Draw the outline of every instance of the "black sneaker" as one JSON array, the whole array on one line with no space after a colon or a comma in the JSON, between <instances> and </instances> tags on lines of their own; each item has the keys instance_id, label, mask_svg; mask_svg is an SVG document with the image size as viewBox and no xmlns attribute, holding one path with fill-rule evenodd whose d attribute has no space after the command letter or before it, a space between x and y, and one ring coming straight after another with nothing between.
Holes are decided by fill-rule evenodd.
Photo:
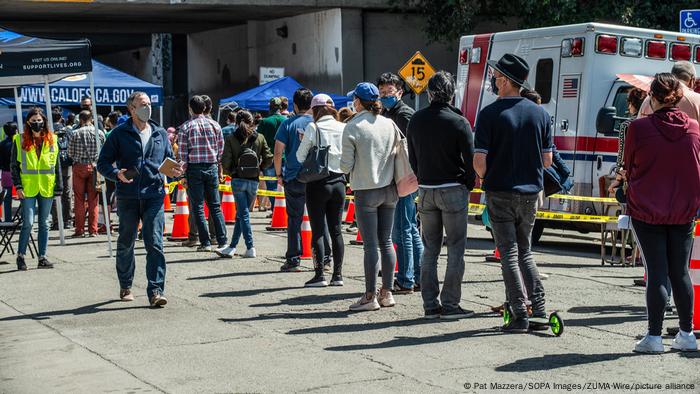
<instances>
[{"instance_id":1,"label":"black sneaker","mask_svg":"<svg viewBox=\"0 0 700 394\"><path fill-rule=\"evenodd\" d=\"M455 308L444 308L441 314L441 318L446 319L457 319L466 318L474 316L474 311L470 310L465 310L458 306Z\"/></svg>"},{"instance_id":2,"label":"black sneaker","mask_svg":"<svg viewBox=\"0 0 700 394\"><path fill-rule=\"evenodd\" d=\"M421 292L421 285L419 284L415 284L413 288L413 291L416 292Z\"/></svg>"},{"instance_id":3,"label":"black sneaker","mask_svg":"<svg viewBox=\"0 0 700 394\"><path fill-rule=\"evenodd\" d=\"M502 326L501 330L506 333L527 333L529 328L529 322L527 318L515 318L509 322L509 324Z\"/></svg>"},{"instance_id":4,"label":"black sneaker","mask_svg":"<svg viewBox=\"0 0 700 394\"><path fill-rule=\"evenodd\" d=\"M295 263L287 262L285 264L281 266L280 270L282 271L280 272L301 272L301 268L299 263Z\"/></svg>"},{"instance_id":5,"label":"black sneaker","mask_svg":"<svg viewBox=\"0 0 700 394\"><path fill-rule=\"evenodd\" d=\"M310 280L305 283L304 287L327 287L328 285L324 275L321 273L316 273L314 277Z\"/></svg>"},{"instance_id":6,"label":"black sneaker","mask_svg":"<svg viewBox=\"0 0 700 394\"><path fill-rule=\"evenodd\" d=\"M336 275L333 275L331 281L329 285L332 286L343 286L344 284L343 280L342 275Z\"/></svg>"},{"instance_id":7,"label":"black sneaker","mask_svg":"<svg viewBox=\"0 0 700 394\"><path fill-rule=\"evenodd\" d=\"M424 318L429 320L436 319L440 318L440 317L442 313L442 307L436 307L438 308L430 309L426 309L425 312Z\"/></svg>"},{"instance_id":8,"label":"black sneaker","mask_svg":"<svg viewBox=\"0 0 700 394\"><path fill-rule=\"evenodd\" d=\"M24 256L20 255L18 255L16 260L17 268L20 271L25 271L27 270L27 266L25 262Z\"/></svg>"},{"instance_id":9,"label":"black sneaker","mask_svg":"<svg viewBox=\"0 0 700 394\"><path fill-rule=\"evenodd\" d=\"M40 257L38 261L38 265L37 268L40 269L50 269L54 268L54 265L48 261L49 260L45 257Z\"/></svg>"}]
</instances>

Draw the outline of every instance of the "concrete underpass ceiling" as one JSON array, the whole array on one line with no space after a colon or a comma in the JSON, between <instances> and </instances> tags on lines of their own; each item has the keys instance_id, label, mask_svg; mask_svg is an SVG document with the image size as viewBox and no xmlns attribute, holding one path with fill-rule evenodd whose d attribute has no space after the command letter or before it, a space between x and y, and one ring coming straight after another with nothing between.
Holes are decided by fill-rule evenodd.
<instances>
[{"instance_id":1,"label":"concrete underpass ceiling","mask_svg":"<svg viewBox=\"0 0 700 394\"><path fill-rule=\"evenodd\" d=\"M282 18L336 7L370 9L387 9L388 0L264 0L254 1L232 0L150 0L142 1L120 0L97 0L85 2L78 2L67 0L23 1L0 0L0 26L24 34L49 38L66 39L86 37L92 41L94 54L131 49L150 45L150 33L184 34L242 24L249 20L266 20Z\"/></svg>"}]
</instances>

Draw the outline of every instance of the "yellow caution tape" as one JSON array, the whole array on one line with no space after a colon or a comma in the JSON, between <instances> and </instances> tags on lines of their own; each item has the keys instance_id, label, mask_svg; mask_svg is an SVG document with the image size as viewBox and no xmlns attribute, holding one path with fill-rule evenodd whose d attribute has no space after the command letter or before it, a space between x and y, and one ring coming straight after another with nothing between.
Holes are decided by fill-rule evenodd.
<instances>
[{"instance_id":1,"label":"yellow caution tape","mask_svg":"<svg viewBox=\"0 0 700 394\"><path fill-rule=\"evenodd\" d=\"M266 181L277 181L278 179L277 177L265 176L261 176L260 175L259 180Z\"/></svg>"},{"instance_id":2,"label":"yellow caution tape","mask_svg":"<svg viewBox=\"0 0 700 394\"><path fill-rule=\"evenodd\" d=\"M579 196L570 195L554 194L546 198L554 199L558 199L578 201L598 202L611 203L619 203L615 198L593 197ZM485 193L482 189L477 188L470 191L473 193Z\"/></svg>"},{"instance_id":3,"label":"yellow caution tape","mask_svg":"<svg viewBox=\"0 0 700 394\"><path fill-rule=\"evenodd\" d=\"M537 211L536 218L550 220L578 222L603 223L617 222L619 217L615 216L586 215L543 211ZM469 203L469 215L478 215L482 214L486 206L483 204L477 204Z\"/></svg>"}]
</instances>

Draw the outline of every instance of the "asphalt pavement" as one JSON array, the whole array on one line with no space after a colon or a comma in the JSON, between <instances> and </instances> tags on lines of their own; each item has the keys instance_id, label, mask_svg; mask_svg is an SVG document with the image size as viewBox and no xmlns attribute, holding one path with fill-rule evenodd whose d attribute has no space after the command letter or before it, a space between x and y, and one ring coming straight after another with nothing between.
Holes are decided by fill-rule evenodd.
<instances>
[{"instance_id":1,"label":"asphalt pavement","mask_svg":"<svg viewBox=\"0 0 700 394\"><path fill-rule=\"evenodd\" d=\"M308 273L279 273L286 246L286 233L264 231L269 221L262 212L252 214L257 259L223 259L166 241L168 306L161 309L149 309L145 289L145 250L139 241L133 303L120 302L113 258L107 256L106 236L67 240L67 246L59 246L58 233L52 231L48 255L57 266L52 270L36 270L36 260L27 261L31 270L17 273L13 256L4 255L0 264L0 393L284 392L442 392L589 391L696 392L700 391L699 355L670 352L656 356L635 355L632 350L637 337L645 332L644 289L632 284L644 272L641 267L600 266L598 235L546 230L542 244L535 248L535 258L543 275L548 309L560 313L566 328L559 338L546 331L515 335L498 332L503 320L489 309L505 300L499 264L483 262L494 246L481 225L470 225L461 307L476 311L475 317L458 321L424 320L420 293L394 296L398 305L375 312L349 313L348 306L364 292L361 246L346 245L355 235L346 234L345 286L305 289L302 284L312 276L310 260L304 263ZM446 260L444 248L439 267L442 277ZM673 315L665 325L676 326ZM670 347L670 336L663 340Z\"/></svg>"}]
</instances>

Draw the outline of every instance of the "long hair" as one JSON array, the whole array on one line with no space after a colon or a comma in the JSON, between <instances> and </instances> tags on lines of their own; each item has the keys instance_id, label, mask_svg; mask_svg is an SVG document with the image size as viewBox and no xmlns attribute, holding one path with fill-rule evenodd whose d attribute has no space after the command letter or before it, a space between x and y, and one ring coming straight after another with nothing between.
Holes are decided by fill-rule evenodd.
<instances>
[{"instance_id":1,"label":"long hair","mask_svg":"<svg viewBox=\"0 0 700 394\"><path fill-rule=\"evenodd\" d=\"M29 121L33 116L38 115L42 118L44 124L42 131L42 143L53 144L53 133L50 132L48 128L48 120L42 109L39 107L32 107L29 111L25 119L25 122L22 140L22 147L25 151L29 151L33 149L34 143L34 137L32 133Z\"/></svg>"},{"instance_id":2,"label":"long hair","mask_svg":"<svg viewBox=\"0 0 700 394\"><path fill-rule=\"evenodd\" d=\"M657 73L651 84L650 93L660 104L665 105L670 104L674 106L678 103L683 96L683 90L680 81L670 73Z\"/></svg>"},{"instance_id":3,"label":"long hair","mask_svg":"<svg viewBox=\"0 0 700 394\"><path fill-rule=\"evenodd\" d=\"M241 143L243 143L249 137L255 133L255 120L252 114L249 111L243 110L236 115L236 124L239 126L236 130L236 136Z\"/></svg>"}]
</instances>

